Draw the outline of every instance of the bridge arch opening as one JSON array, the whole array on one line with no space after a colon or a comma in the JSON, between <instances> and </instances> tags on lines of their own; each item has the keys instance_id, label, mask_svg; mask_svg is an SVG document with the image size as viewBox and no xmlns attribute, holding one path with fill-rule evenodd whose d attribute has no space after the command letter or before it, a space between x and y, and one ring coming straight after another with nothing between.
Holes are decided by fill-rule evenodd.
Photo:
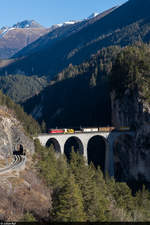
<instances>
[{"instance_id":1,"label":"bridge arch opening","mask_svg":"<svg viewBox=\"0 0 150 225\"><path fill-rule=\"evenodd\" d=\"M97 168L99 165L103 173L105 172L105 164L106 154L107 142L105 138L99 135L95 135L97 136L93 136L88 142L87 150L88 160L88 164L90 164L92 162L96 168Z\"/></svg>"},{"instance_id":2,"label":"bridge arch opening","mask_svg":"<svg viewBox=\"0 0 150 225\"><path fill-rule=\"evenodd\" d=\"M75 151L73 152L78 152L83 155L84 153L84 149L83 145L81 141L78 137L73 137L75 136L68 138L66 142L65 141L64 149L64 153L69 161L70 157L70 154L73 149Z\"/></svg>"},{"instance_id":3,"label":"bridge arch opening","mask_svg":"<svg viewBox=\"0 0 150 225\"><path fill-rule=\"evenodd\" d=\"M55 151L55 152L60 154L61 152L61 148L59 142L54 138L50 138L46 143L46 147L48 147L48 148L52 145Z\"/></svg>"},{"instance_id":4,"label":"bridge arch opening","mask_svg":"<svg viewBox=\"0 0 150 225\"><path fill-rule=\"evenodd\" d=\"M134 146L133 147L134 140L133 136L129 134L120 134L115 140L113 144L113 151L114 169L114 177L116 181L125 182L123 181L128 181L130 178L130 168L132 164L131 160L134 160L133 154L133 150Z\"/></svg>"}]
</instances>

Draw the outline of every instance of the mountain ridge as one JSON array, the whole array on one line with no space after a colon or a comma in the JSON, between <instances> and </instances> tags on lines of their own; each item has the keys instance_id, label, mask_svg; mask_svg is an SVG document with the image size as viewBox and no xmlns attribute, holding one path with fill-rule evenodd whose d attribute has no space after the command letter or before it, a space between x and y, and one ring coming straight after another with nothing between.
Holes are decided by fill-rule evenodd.
<instances>
[{"instance_id":1,"label":"mountain ridge","mask_svg":"<svg viewBox=\"0 0 150 225\"><path fill-rule=\"evenodd\" d=\"M11 57L20 50L29 44L33 42L41 36L45 34L49 31L47 28L45 28L35 21L33 20L24 20L15 24L10 27L6 26L3 26L0 30L0 58L2 59L6 59Z\"/></svg>"},{"instance_id":2,"label":"mountain ridge","mask_svg":"<svg viewBox=\"0 0 150 225\"><path fill-rule=\"evenodd\" d=\"M79 31L83 28L87 26L87 25L95 22L96 20L101 18L109 13L115 9L117 7L114 7L101 13L95 17L94 17L91 19L84 19L80 21L76 21L72 24L70 24L63 26L63 24L59 27L54 27L56 26L54 24L51 28L52 30L47 34L43 36L36 41L32 43L23 49L13 56L13 58L25 56L33 53L39 51L37 50L47 48L47 44L49 46L56 42L56 41L61 40L66 37L70 36L70 35ZM56 25L57 26L57 23Z\"/></svg>"},{"instance_id":3,"label":"mountain ridge","mask_svg":"<svg viewBox=\"0 0 150 225\"><path fill-rule=\"evenodd\" d=\"M44 27L34 20L26 20L19 22L13 25L13 27L18 28L44 28Z\"/></svg>"},{"instance_id":4,"label":"mountain ridge","mask_svg":"<svg viewBox=\"0 0 150 225\"><path fill-rule=\"evenodd\" d=\"M142 0L132 0L127 2L111 11L99 19L99 16L95 17L95 21L77 30L77 32L73 32L68 36L63 36L60 40L59 38L52 44L48 40L48 38L46 38L44 47L41 48L37 47L38 51L32 51L22 59L18 59L15 63L13 63L2 69L1 68L1 73L6 71L9 73L14 73L18 69L19 69L29 75L32 75L32 73L39 75L45 73L50 79L52 78L71 63L74 65L79 64L89 59L90 55L95 54L100 48L112 45L118 45L125 46L141 40L145 42L150 40L149 29L149 12L150 2L147 0L145 0L143 4ZM17 57L23 56L18 53ZM40 60L40 65L36 62ZM33 69L31 72L31 68Z\"/></svg>"}]
</instances>

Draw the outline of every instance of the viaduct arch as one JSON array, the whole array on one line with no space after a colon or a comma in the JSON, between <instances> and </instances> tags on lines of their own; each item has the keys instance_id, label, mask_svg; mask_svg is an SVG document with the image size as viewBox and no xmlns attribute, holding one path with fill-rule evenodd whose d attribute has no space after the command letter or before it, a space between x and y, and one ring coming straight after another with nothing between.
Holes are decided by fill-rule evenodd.
<instances>
[{"instance_id":1,"label":"viaduct arch","mask_svg":"<svg viewBox=\"0 0 150 225\"><path fill-rule=\"evenodd\" d=\"M110 176L115 176L116 174L115 166L116 164L116 153L117 151L116 146L117 140L120 140L121 135L127 135L127 137L134 137L134 132L130 131L123 131L125 132L119 131L115 131L111 132L97 132L66 134L40 134L36 137L33 138L38 138L40 142L43 146L50 146L52 143L57 153L66 154L68 158L71 151L71 146L74 146L74 150L80 152L85 158L88 162L88 163L93 162L97 168L98 164L99 165L104 173L107 171ZM97 147L93 151L94 142L97 142Z\"/></svg>"},{"instance_id":2,"label":"viaduct arch","mask_svg":"<svg viewBox=\"0 0 150 225\"><path fill-rule=\"evenodd\" d=\"M56 138L49 138L51 139L47 139L49 140L47 141L45 146L48 147L50 147L52 144L56 153L61 153L61 147L59 143Z\"/></svg>"},{"instance_id":3,"label":"viaduct arch","mask_svg":"<svg viewBox=\"0 0 150 225\"><path fill-rule=\"evenodd\" d=\"M88 142L87 149L87 154L88 164L90 164L92 162L96 168L97 168L99 165L104 174L105 170L106 153L107 147L108 149L108 144L106 139L103 136L99 135L95 135L97 136L93 136Z\"/></svg>"},{"instance_id":4,"label":"viaduct arch","mask_svg":"<svg viewBox=\"0 0 150 225\"><path fill-rule=\"evenodd\" d=\"M81 140L77 137L73 136L69 138L68 138L64 146L64 153L67 157L68 159L70 158L70 154L72 150L72 148L73 146L73 150L76 152L78 152L83 155L84 153L84 147Z\"/></svg>"}]
</instances>

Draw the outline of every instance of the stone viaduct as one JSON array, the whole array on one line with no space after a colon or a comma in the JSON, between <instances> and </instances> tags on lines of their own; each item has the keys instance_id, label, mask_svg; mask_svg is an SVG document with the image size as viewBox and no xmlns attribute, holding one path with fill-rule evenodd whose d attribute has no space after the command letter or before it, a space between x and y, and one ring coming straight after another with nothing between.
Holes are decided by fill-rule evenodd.
<instances>
[{"instance_id":1,"label":"stone viaduct","mask_svg":"<svg viewBox=\"0 0 150 225\"><path fill-rule=\"evenodd\" d=\"M69 134L40 134L35 138L38 138L42 146L50 146L50 144L53 144L56 152L59 153L64 154L65 152L66 144L68 140L72 138L73 139L77 142L78 146L79 152L84 155L87 161L88 159L88 145L90 140L94 137L100 137L104 140L105 144L105 172L106 174L106 170L110 176L114 176L114 167L113 150L115 141L122 135L128 135L134 137L134 132L130 131L115 131L111 132L91 132L87 133L85 132ZM101 151L101 149L98 150Z\"/></svg>"}]
</instances>

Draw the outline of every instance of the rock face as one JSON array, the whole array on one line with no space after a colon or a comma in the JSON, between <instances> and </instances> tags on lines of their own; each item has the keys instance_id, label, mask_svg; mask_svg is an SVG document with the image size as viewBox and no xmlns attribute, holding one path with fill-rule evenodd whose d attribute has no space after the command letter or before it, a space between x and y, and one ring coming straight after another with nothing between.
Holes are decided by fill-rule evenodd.
<instances>
[{"instance_id":1,"label":"rock face","mask_svg":"<svg viewBox=\"0 0 150 225\"><path fill-rule=\"evenodd\" d=\"M33 153L34 151L34 146L33 142L30 138L25 135L22 125L20 123L7 108L1 107L0 108L0 156L4 158L5 158L9 155L12 155L13 151L14 150L16 149L18 144L22 144L25 150L26 149L28 152Z\"/></svg>"},{"instance_id":2,"label":"rock face","mask_svg":"<svg viewBox=\"0 0 150 225\"><path fill-rule=\"evenodd\" d=\"M131 137L122 135L116 142L114 149L115 176L116 176L118 180L127 181L132 181L132 180L140 182L150 182L150 166L149 168L150 157L150 107L142 98L138 92L133 93L132 94L128 88L125 93L121 99L116 98L114 91L111 95L112 113L112 122L114 126L118 127L127 126L135 128L135 137L132 139Z\"/></svg>"},{"instance_id":3,"label":"rock face","mask_svg":"<svg viewBox=\"0 0 150 225\"><path fill-rule=\"evenodd\" d=\"M0 170L4 167L6 167L6 163L11 164L13 160L12 154L14 149L16 149L18 144L22 144L27 153L25 157L27 161L23 170L20 168L16 170L10 170L4 173L0 173L0 199L1 197L0 206L0 221L20 221L27 212L31 212L38 221L41 217L44 222L49 216L49 210L51 207L51 191L39 177L36 170L32 166L34 163L30 153L34 153L34 144L32 140L26 135L23 128L21 124L15 117L12 111L11 111L5 107L0 106Z\"/></svg>"}]
</instances>

